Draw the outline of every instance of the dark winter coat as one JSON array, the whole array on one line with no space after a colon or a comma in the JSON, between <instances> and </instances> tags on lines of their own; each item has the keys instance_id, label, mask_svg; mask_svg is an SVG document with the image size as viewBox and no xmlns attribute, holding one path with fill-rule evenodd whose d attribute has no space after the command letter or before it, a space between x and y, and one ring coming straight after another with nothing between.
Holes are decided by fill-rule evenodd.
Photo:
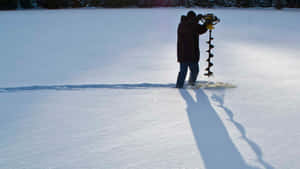
<instances>
[{"instance_id":1,"label":"dark winter coat","mask_svg":"<svg viewBox=\"0 0 300 169\"><path fill-rule=\"evenodd\" d=\"M180 24L179 23L177 34L178 32L177 39L177 61L180 62L199 62L200 55L199 46L199 35L205 33L207 30L206 26L198 24L198 21L195 21L195 19L190 19L186 16L182 16Z\"/></svg>"}]
</instances>

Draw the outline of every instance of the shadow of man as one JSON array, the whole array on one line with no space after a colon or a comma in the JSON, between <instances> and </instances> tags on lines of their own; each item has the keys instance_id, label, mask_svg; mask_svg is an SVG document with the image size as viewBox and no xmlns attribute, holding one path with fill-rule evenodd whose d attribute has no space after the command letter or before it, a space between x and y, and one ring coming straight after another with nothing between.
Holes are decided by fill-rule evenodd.
<instances>
[{"instance_id":1,"label":"shadow of man","mask_svg":"<svg viewBox=\"0 0 300 169\"><path fill-rule=\"evenodd\" d=\"M206 169L260 169L256 167L250 166L246 163L238 150L233 143L223 123L219 117L217 113L211 105L208 98L202 89L194 90L196 96L196 100L189 94L187 90L181 89L180 93L187 105L187 112L190 123L197 146L203 160Z\"/></svg>"}]
</instances>

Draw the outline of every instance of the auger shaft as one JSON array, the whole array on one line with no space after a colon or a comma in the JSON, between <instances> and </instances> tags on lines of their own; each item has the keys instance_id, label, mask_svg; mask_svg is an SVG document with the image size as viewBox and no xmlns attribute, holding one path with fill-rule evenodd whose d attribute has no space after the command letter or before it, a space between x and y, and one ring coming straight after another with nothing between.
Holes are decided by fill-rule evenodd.
<instances>
[{"instance_id":1,"label":"auger shaft","mask_svg":"<svg viewBox=\"0 0 300 169\"><path fill-rule=\"evenodd\" d=\"M213 75L213 71L212 73L210 69L213 65L213 63L211 61L212 57L214 56L211 52L211 51L214 47L214 45L212 45L212 41L213 39L212 35L212 31L210 28L209 33L209 40L207 42L209 46L209 49L205 52L208 52L208 59L206 60L208 63L208 65L206 69L205 70L207 71L204 75L208 77L212 76Z\"/></svg>"}]
</instances>

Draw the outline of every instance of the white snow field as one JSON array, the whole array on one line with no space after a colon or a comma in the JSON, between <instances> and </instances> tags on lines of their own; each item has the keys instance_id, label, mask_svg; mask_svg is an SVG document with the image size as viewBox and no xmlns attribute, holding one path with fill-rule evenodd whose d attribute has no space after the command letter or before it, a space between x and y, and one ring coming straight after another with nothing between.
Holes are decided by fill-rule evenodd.
<instances>
[{"instance_id":1,"label":"white snow field","mask_svg":"<svg viewBox=\"0 0 300 169\"><path fill-rule=\"evenodd\" d=\"M213 80L233 83L239 87L231 89L183 89L179 90L174 88L178 69L176 58L176 32L180 17L191 9L179 8L158 8L154 9L88 9L5 11L0 11L0 169L7 169L300 169L300 87L299 10L249 9L192 9L199 13L214 13L222 20L213 32L215 49L213 59L215 76ZM201 62L201 71L198 80L204 80L204 74L208 34L200 36Z\"/></svg>"}]
</instances>

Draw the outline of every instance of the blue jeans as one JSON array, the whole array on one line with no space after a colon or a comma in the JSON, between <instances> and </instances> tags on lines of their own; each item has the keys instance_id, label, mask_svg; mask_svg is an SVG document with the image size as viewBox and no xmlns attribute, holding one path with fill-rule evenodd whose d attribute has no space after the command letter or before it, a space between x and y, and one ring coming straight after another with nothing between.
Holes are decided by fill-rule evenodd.
<instances>
[{"instance_id":1,"label":"blue jeans","mask_svg":"<svg viewBox=\"0 0 300 169\"><path fill-rule=\"evenodd\" d=\"M196 80L199 72L199 65L198 63L190 62L183 62L185 63L180 63L180 73L179 71L176 84L176 88L182 88L184 84L187 72L188 67L190 70L190 74L189 81L187 82L191 83L195 83Z\"/></svg>"}]
</instances>

